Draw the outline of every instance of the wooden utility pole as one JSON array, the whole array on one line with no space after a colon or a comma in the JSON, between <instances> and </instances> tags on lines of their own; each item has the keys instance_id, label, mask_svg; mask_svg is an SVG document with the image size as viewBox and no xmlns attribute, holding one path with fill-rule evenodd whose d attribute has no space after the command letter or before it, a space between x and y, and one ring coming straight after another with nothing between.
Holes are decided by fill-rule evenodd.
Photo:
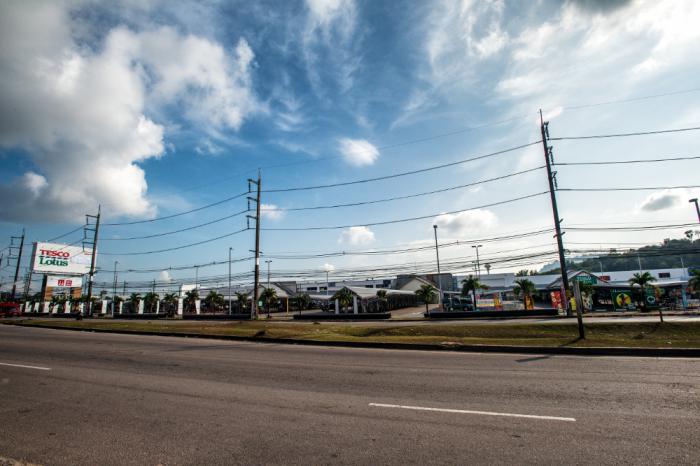
<instances>
[{"instance_id":1,"label":"wooden utility pole","mask_svg":"<svg viewBox=\"0 0 700 466\"><path fill-rule=\"evenodd\" d=\"M541 129L541 135L548 178L549 189L555 229L555 235L557 242L562 284L561 291L563 295L561 300L562 306L568 316L572 314L569 305L569 296L570 292L568 278L568 274L565 259L565 251L563 243L563 234L561 230L561 219L559 215L555 191L556 181L556 172L552 172L552 147L548 145L549 132L548 131L548 122L543 121L542 111L540 109ZM582 320L582 316L580 307L576 305L576 312L578 323L579 338L585 339L585 331Z\"/></svg>"}]
</instances>

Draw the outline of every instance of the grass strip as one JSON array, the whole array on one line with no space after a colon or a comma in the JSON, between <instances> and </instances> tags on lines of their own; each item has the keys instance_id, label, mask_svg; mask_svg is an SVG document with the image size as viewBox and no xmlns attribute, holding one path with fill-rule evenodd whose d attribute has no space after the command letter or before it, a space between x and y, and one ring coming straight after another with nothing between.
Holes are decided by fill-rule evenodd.
<instances>
[{"instance_id":1,"label":"grass strip","mask_svg":"<svg viewBox=\"0 0 700 466\"><path fill-rule=\"evenodd\" d=\"M4 322L9 324L16 322L23 325L123 331L143 331L161 333L178 333L300 340L358 342L483 345L536 346L547 347L619 347L642 348L700 348L700 322L671 322L595 323L586 325L587 335L586 340L579 340L575 326L564 324L488 324L472 325L465 323L422 325L341 325L330 323L286 323L259 321L226 322L138 321L85 320L81 321L58 321L54 319L26 319Z\"/></svg>"}]
</instances>

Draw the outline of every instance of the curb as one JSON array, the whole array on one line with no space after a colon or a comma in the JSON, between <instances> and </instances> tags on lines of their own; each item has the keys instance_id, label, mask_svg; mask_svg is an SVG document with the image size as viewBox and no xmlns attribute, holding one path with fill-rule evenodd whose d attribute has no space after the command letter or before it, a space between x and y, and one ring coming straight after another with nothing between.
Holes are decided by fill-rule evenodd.
<instances>
[{"instance_id":1,"label":"curb","mask_svg":"<svg viewBox=\"0 0 700 466\"><path fill-rule=\"evenodd\" d=\"M696 358L700 357L700 348L638 348L616 347L548 347L496 345L465 345L448 343L444 344L423 344L373 342L327 341L255 337L174 332L161 332L137 330L132 331L126 330L79 328L48 325L31 325L20 323L1 322L5 325L11 325L23 327L86 332L150 336L156 336L205 339L275 344L378 349L404 350L494 353L525 354L542 354L596 356L664 357L679 357Z\"/></svg>"}]
</instances>

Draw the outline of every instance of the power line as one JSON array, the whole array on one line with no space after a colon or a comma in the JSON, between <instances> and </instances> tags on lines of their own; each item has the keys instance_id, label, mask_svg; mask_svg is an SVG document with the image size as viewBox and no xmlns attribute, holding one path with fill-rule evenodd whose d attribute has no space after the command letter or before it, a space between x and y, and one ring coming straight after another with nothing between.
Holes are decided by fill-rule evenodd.
<instances>
[{"instance_id":1,"label":"power line","mask_svg":"<svg viewBox=\"0 0 700 466\"><path fill-rule=\"evenodd\" d=\"M247 209L242 211L235 213L231 215L220 218L204 223L180 229L167 232L149 235L123 238L105 238L101 241L119 241L136 240L152 238L165 236L183 232L210 225L229 219L245 214L248 210Z\"/></svg>"},{"instance_id":2,"label":"power line","mask_svg":"<svg viewBox=\"0 0 700 466\"><path fill-rule=\"evenodd\" d=\"M386 221L347 225L308 227L292 227L270 228L262 228L262 230L269 231L300 231L323 230L332 230L359 227L375 226L409 222L446 215L450 215L488 207L496 206L519 201L543 195L549 193L546 191L528 195L473 207L470 208L413 217Z\"/></svg>"},{"instance_id":3,"label":"power line","mask_svg":"<svg viewBox=\"0 0 700 466\"><path fill-rule=\"evenodd\" d=\"M102 252L101 255L112 256L122 256L145 255L160 253L183 249L195 246L212 242L217 240L236 235L248 230L248 227L234 232L229 233L213 238L193 243L183 245L175 247L157 250L137 252L108 253Z\"/></svg>"},{"instance_id":4,"label":"power line","mask_svg":"<svg viewBox=\"0 0 700 466\"><path fill-rule=\"evenodd\" d=\"M567 227L566 230L591 231L636 231L659 230L693 227L697 226L697 222L692 223L674 224L641 226L635 227Z\"/></svg>"},{"instance_id":5,"label":"power line","mask_svg":"<svg viewBox=\"0 0 700 466\"><path fill-rule=\"evenodd\" d=\"M558 191L585 192L597 192L620 191L633 191L656 190L690 189L696 188L700 188L700 185L682 185L678 186L667 186L645 187L631 187L609 188L559 188Z\"/></svg>"},{"instance_id":6,"label":"power line","mask_svg":"<svg viewBox=\"0 0 700 466\"><path fill-rule=\"evenodd\" d=\"M692 93L700 91L700 88L690 88L692 89L681 90L658 94L636 97L625 99L606 101L590 104L586 104L562 107L566 110L572 110L588 108L602 106L646 100L670 96Z\"/></svg>"},{"instance_id":7,"label":"power line","mask_svg":"<svg viewBox=\"0 0 700 466\"><path fill-rule=\"evenodd\" d=\"M328 209L349 207L387 202L424 196L460 189L504 179L532 172L544 168L544 166L540 166L529 169L493 178L478 181L466 184L425 192L401 196L397 196L388 198L342 204L314 206L291 208L263 208L262 211L298 211Z\"/></svg>"},{"instance_id":8,"label":"power line","mask_svg":"<svg viewBox=\"0 0 700 466\"><path fill-rule=\"evenodd\" d=\"M299 191L321 189L359 184L385 180L395 178L437 170L491 157L493 157L539 144L539 141L524 144L517 146L494 152L457 161L425 168L372 178L363 179L329 184L300 187L279 188L264 190L261 192L268 193Z\"/></svg>"},{"instance_id":9,"label":"power line","mask_svg":"<svg viewBox=\"0 0 700 466\"><path fill-rule=\"evenodd\" d=\"M49 242L49 243L55 241L71 234L79 231L83 229L84 227L84 225L82 225L68 232L48 240L46 241Z\"/></svg>"},{"instance_id":10,"label":"power line","mask_svg":"<svg viewBox=\"0 0 700 466\"><path fill-rule=\"evenodd\" d=\"M576 162L559 162L552 164L558 166L569 166L592 165L601 165L624 164L647 163L691 160L700 159L700 156L691 156L687 157L676 157L652 159L623 160L613 161L598 161Z\"/></svg>"},{"instance_id":11,"label":"power line","mask_svg":"<svg viewBox=\"0 0 700 466\"><path fill-rule=\"evenodd\" d=\"M126 222L104 223L103 226L113 226L132 225L146 223L150 223L162 220L170 219L206 209L215 206L240 198L250 193L245 192L240 194L202 206L186 211L178 213L146 220Z\"/></svg>"},{"instance_id":12,"label":"power line","mask_svg":"<svg viewBox=\"0 0 700 466\"><path fill-rule=\"evenodd\" d=\"M548 138L550 141L561 140L575 140L594 139L607 138L626 137L646 135L651 135L683 132L700 130L700 127L691 127L687 128L682 128L665 130L661 130L640 132L626 133L610 134L600 135L578 136L569 136Z\"/></svg>"}]
</instances>

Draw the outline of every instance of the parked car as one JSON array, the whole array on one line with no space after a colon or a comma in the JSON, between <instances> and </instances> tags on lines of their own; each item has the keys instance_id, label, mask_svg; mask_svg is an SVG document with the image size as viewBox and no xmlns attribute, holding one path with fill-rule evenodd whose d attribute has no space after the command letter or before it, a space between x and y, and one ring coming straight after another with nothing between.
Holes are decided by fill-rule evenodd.
<instances>
[{"instance_id":1,"label":"parked car","mask_svg":"<svg viewBox=\"0 0 700 466\"><path fill-rule=\"evenodd\" d=\"M4 302L0 304L0 317L17 317L21 315L20 308L20 304L12 302Z\"/></svg>"}]
</instances>

